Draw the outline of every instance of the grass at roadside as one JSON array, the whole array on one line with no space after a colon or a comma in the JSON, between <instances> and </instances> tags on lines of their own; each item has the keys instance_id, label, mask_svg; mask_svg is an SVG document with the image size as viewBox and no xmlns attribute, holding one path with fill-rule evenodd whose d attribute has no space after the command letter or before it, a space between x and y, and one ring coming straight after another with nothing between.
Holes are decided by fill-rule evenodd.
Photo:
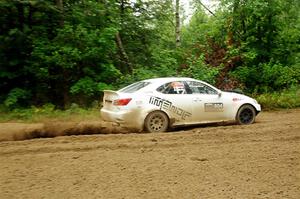
<instances>
[{"instance_id":1,"label":"grass at roadside","mask_svg":"<svg viewBox=\"0 0 300 199\"><path fill-rule=\"evenodd\" d=\"M76 105L66 110L55 109L54 105L48 104L41 107L21 108L15 109L11 111L0 111L0 122L26 122L30 123L33 122L66 121L70 122L89 121L96 121L100 119L100 108L98 107L90 108L86 109L78 107Z\"/></svg>"},{"instance_id":2,"label":"grass at roadside","mask_svg":"<svg viewBox=\"0 0 300 199\"><path fill-rule=\"evenodd\" d=\"M261 104L263 109L266 110L282 109L295 108L300 107L300 87L298 86L294 86L290 88L282 91L281 92L277 92L261 94L255 97L254 98Z\"/></svg>"},{"instance_id":3,"label":"grass at roadside","mask_svg":"<svg viewBox=\"0 0 300 199\"><path fill-rule=\"evenodd\" d=\"M0 107L0 122L26 122L30 123L34 122L65 121L75 122L84 121L98 121L100 118L100 107L88 108L80 108L77 104L72 105L69 109L65 110L55 109L55 106L51 104L47 104L41 107L21 108L16 109L8 111ZM295 86L281 92L275 93L271 93L261 94L253 97L262 105L263 110L271 110L291 108L295 108L300 107L300 86Z\"/></svg>"}]
</instances>

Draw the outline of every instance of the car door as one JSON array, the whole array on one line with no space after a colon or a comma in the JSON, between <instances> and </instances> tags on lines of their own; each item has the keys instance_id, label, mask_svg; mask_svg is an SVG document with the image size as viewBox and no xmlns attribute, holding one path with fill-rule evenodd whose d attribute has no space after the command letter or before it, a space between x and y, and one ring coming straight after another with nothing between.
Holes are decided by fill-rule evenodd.
<instances>
[{"instance_id":1,"label":"car door","mask_svg":"<svg viewBox=\"0 0 300 199\"><path fill-rule=\"evenodd\" d=\"M225 103L225 101L219 91L208 85L201 82L195 81L187 81L187 84L192 92L192 119L194 123L203 123L210 122L221 121L226 119L226 115L225 113L228 106Z\"/></svg>"},{"instance_id":2,"label":"car door","mask_svg":"<svg viewBox=\"0 0 300 199\"><path fill-rule=\"evenodd\" d=\"M158 93L157 97L151 97L153 98L149 101L158 104L160 104L162 110L166 112L169 116L172 124L174 125L191 124L193 123L192 118L192 98L191 93L188 93L186 89L185 85L183 81L173 81L165 84L161 86L157 89ZM156 103L159 101L161 103Z\"/></svg>"}]
</instances>

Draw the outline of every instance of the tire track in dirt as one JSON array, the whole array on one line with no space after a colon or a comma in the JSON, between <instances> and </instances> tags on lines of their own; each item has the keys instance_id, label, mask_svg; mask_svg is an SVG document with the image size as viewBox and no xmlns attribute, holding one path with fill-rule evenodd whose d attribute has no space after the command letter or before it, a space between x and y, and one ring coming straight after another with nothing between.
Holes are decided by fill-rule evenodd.
<instances>
[{"instance_id":1,"label":"tire track in dirt","mask_svg":"<svg viewBox=\"0 0 300 199\"><path fill-rule=\"evenodd\" d=\"M216 142L200 142L180 143L176 142L172 143L157 143L154 141L155 143L130 144L100 144L102 145L93 144L93 146L85 146L87 145L79 146L73 146L65 147L61 146L61 147L57 146L49 147L42 147L34 149L25 149L23 148L6 151L1 151L0 154L2 156L15 156L33 154L45 154L67 152L87 152L102 149L112 150L125 149L131 150L132 149L147 149L155 147L163 149L164 148L174 148L186 145L200 145L219 144L250 143L247 141L236 140L234 141L230 141L226 142L222 141ZM276 142L290 142L292 141L300 143L300 137L296 136L285 139L253 140L249 141L259 143L257 142L268 144Z\"/></svg>"},{"instance_id":2,"label":"tire track in dirt","mask_svg":"<svg viewBox=\"0 0 300 199\"><path fill-rule=\"evenodd\" d=\"M278 135L284 131L287 127L277 128L270 133L263 135L265 130L269 131L269 127L263 123L259 122L249 126L232 125L212 127L208 126L199 128L195 128L175 132L152 134L143 133L145 134L113 135L108 135L72 136L62 137L55 139L46 139L32 140L27 142L16 142L13 144L15 148L5 149L7 145L4 142L0 147L0 155L4 155L8 156L11 155L34 154L65 152L71 152L69 151L79 152L90 151L102 149L107 149L111 150L122 149L152 148L153 147L165 148L178 147L184 145L198 145L221 144L227 144L247 142L283 142L283 141L287 142L300 141L300 136L292 134L285 133L283 138ZM259 128L261 132L253 132L253 128L255 129ZM36 146L35 143L41 143L40 146ZM256 134L259 139L252 137ZM112 142L113 140L117 140L117 142ZM28 147L32 145L36 147Z\"/></svg>"}]
</instances>

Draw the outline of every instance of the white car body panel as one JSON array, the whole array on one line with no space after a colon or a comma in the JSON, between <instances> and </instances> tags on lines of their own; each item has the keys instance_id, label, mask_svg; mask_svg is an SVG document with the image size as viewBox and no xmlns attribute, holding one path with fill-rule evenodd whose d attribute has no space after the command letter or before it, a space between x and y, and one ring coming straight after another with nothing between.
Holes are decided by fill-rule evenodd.
<instances>
[{"instance_id":1,"label":"white car body panel","mask_svg":"<svg viewBox=\"0 0 300 199\"><path fill-rule=\"evenodd\" d=\"M237 112L242 105L249 104L253 106L258 114L261 110L260 105L253 99L244 95L228 92L224 92L204 82L190 78L158 78L141 81L150 84L132 93L123 92L127 87L118 91L114 91L104 90L103 105L101 112L101 116L103 120L118 123L124 126L142 131L144 127L144 121L148 114L157 110L163 111L169 117L170 127L176 126L225 121L235 121ZM191 94L167 94L157 91L158 87L173 81L191 82L195 82L208 87L212 89L216 93L212 94L195 93ZM130 98L132 99L127 105L121 106L115 106L113 101L120 99L126 99Z\"/></svg>"}]
</instances>

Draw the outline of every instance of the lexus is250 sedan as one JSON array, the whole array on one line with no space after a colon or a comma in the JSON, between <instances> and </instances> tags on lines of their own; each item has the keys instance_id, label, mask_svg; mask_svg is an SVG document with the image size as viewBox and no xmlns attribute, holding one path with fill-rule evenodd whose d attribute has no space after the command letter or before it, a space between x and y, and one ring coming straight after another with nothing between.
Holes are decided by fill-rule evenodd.
<instances>
[{"instance_id":1,"label":"lexus is250 sedan","mask_svg":"<svg viewBox=\"0 0 300 199\"><path fill-rule=\"evenodd\" d=\"M117 123L123 126L136 129L140 131L145 130L151 132L163 132L172 127L188 125L229 121L235 121L239 124L245 125L253 123L257 114L261 111L261 107L256 100L244 95L232 92L224 92L202 81L190 78L169 77L167 78L161 78L149 79L137 82L117 91L105 90L103 98L103 106L101 109L101 116L103 120Z\"/></svg>"}]
</instances>

